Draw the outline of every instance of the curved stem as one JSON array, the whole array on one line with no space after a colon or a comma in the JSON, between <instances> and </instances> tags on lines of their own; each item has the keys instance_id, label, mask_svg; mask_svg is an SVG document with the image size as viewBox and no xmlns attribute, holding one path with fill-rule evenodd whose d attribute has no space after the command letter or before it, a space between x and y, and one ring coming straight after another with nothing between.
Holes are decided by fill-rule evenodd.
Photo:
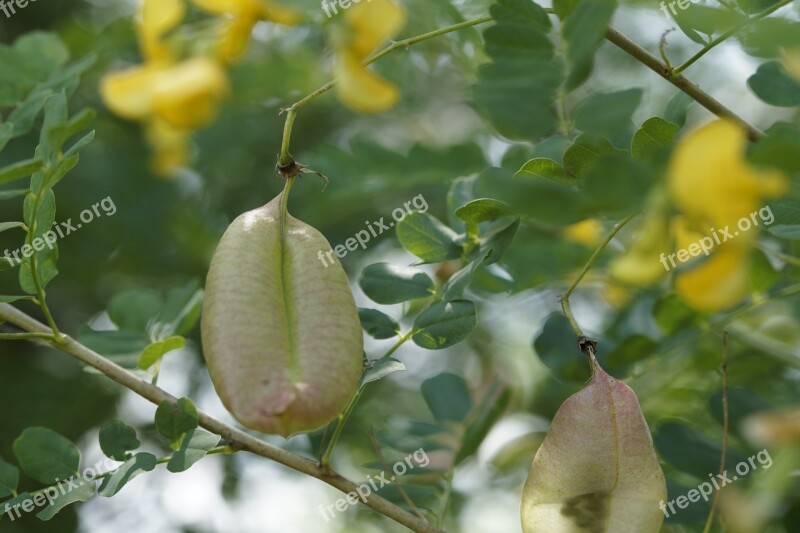
<instances>
[{"instance_id":1,"label":"curved stem","mask_svg":"<svg viewBox=\"0 0 800 533\"><path fill-rule=\"evenodd\" d=\"M586 337L575 319L570 306L569 298L597 259L611 241L624 226L639 213L635 213L626 217L616 224L603 241L595 250L574 281L563 294L561 297L561 305L564 314L577 337L582 338Z\"/></svg>"},{"instance_id":2,"label":"curved stem","mask_svg":"<svg viewBox=\"0 0 800 533\"><path fill-rule=\"evenodd\" d=\"M373 63L400 48L407 48L417 43L480 24L491 21L492 16L484 16L442 28L403 40L393 42L382 50L367 58L364 62L365 67ZM289 151L293 126L298 110L313 100L331 90L336 85L336 81L332 80L282 111L286 113L286 117L279 159L279 165L289 165L292 161Z\"/></svg>"},{"instance_id":3,"label":"curved stem","mask_svg":"<svg viewBox=\"0 0 800 533\"><path fill-rule=\"evenodd\" d=\"M721 367L723 384L722 391L723 425L723 438L719 472L720 476L724 475L725 469L729 429L729 414L728 391L728 333L723 331L722 342L722 363ZM715 493L712 503L711 509L702 533L710 533L714 518L719 502L720 490Z\"/></svg>"},{"instance_id":4,"label":"curved stem","mask_svg":"<svg viewBox=\"0 0 800 533\"><path fill-rule=\"evenodd\" d=\"M199 425L226 440L231 448L243 450L277 462L299 472L316 478L336 488L346 494L356 491L357 485L334 471L322 468L314 461L263 441L248 433L217 420L203 411L199 411ZM46 341L49 345L96 369L111 379L145 399L156 405L166 401L176 403L178 399L162 389L152 385L138 376L65 335L60 342ZM441 531L402 508L380 496L373 494L366 498L365 504L379 513L392 519L413 531L424 533L442 533ZM48 327L32 317L8 304L0 304L0 318L28 332L49 333Z\"/></svg>"},{"instance_id":5,"label":"curved stem","mask_svg":"<svg viewBox=\"0 0 800 533\"><path fill-rule=\"evenodd\" d=\"M359 384L355 393L348 404L339 416L338 416L334 432L320 459L320 464L324 469L329 467L332 454L348 419L352 413L361 397L368 383L363 382L368 370L368 368L362 375ZM413 330L401 336L398 340L380 359L389 357L413 335Z\"/></svg>"},{"instance_id":6,"label":"curved stem","mask_svg":"<svg viewBox=\"0 0 800 533\"><path fill-rule=\"evenodd\" d=\"M680 74L676 74L662 61L612 27L609 27L606 36L608 40L695 100L699 104L718 117L732 120L744 128L750 140L755 141L763 136L762 132L748 123L728 108Z\"/></svg>"},{"instance_id":7,"label":"curved stem","mask_svg":"<svg viewBox=\"0 0 800 533\"><path fill-rule=\"evenodd\" d=\"M791 2L791 0L781 0L781 1L767 9L746 19L746 20L723 33L718 37L708 43L699 51L684 63L677 67L672 71L673 75L678 75L692 65L712 49L737 33L742 29L753 22L763 19Z\"/></svg>"}]
</instances>

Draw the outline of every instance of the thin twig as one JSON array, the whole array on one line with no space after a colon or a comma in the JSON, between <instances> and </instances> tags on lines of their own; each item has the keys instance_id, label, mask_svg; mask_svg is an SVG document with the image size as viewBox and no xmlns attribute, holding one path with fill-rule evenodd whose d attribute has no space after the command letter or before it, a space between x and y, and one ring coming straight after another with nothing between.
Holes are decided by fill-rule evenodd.
<instances>
[{"instance_id":1,"label":"thin twig","mask_svg":"<svg viewBox=\"0 0 800 533\"><path fill-rule=\"evenodd\" d=\"M571 310L569 299L572 294L599 256L611 241L624 226L639 213L635 213L626 217L616 224L603 241L595 250L581 271L573 282L561 296L561 305L565 316L569 322L576 336L580 339L585 337L583 332L577 323Z\"/></svg>"},{"instance_id":2,"label":"thin twig","mask_svg":"<svg viewBox=\"0 0 800 533\"><path fill-rule=\"evenodd\" d=\"M746 19L741 23L728 30L707 44L699 51L688 60L673 70L673 75L678 75L697 61L712 49L737 33L745 27L752 23L764 18L791 2L791 0L781 0L780 2L761 12Z\"/></svg>"},{"instance_id":3,"label":"thin twig","mask_svg":"<svg viewBox=\"0 0 800 533\"><path fill-rule=\"evenodd\" d=\"M334 471L322 468L314 461L265 442L243 431L218 420L203 412L198 410L200 426L225 439L232 448L240 449L273 460L299 472L316 478L338 489L344 493L356 492L357 485ZM46 341L49 345L87 364L136 394L156 405L166 402L177 402L176 398L162 389L152 385L135 374L111 361L64 334L60 341ZM381 514L390 518L416 532L431 533L443 533L436 528L402 508L379 496L373 494L366 498L365 504ZM7 321L22 329L30 332L49 333L50 329L34 318L8 304L0 304L0 319Z\"/></svg>"},{"instance_id":4,"label":"thin twig","mask_svg":"<svg viewBox=\"0 0 800 533\"><path fill-rule=\"evenodd\" d=\"M728 384L728 334L726 330L722 336L722 364L721 368L723 385L722 392L723 422L723 437L719 475L722 476L725 471L726 458L729 428ZM715 493L711 508L703 533L710 533L719 500L720 490Z\"/></svg>"},{"instance_id":5,"label":"thin twig","mask_svg":"<svg viewBox=\"0 0 800 533\"><path fill-rule=\"evenodd\" d=\"M424 515L414 503L405 490L400 481L399 476L395 481L395 485L398 491L404 500L419 518L427 521ZM378 459L382 466L385 472L392 468L391 467L384 457L374 431L370 429L369 434L372 445Z\"/></svg>"},{"instance_id":6,"label":"thin twig","mask_svg":"<svg viewBox=\"0 0 800 533\"><path fill-rule=\"evenodd\" d=\"M734 121L742 126L746 130L748 138L753 141L760 139L763 135L761 131L751 125L717 100L680 74L673 74L672 70L664 63L639 45L628 38L612 27L609 27L606 36L608 40L695 100L699 104L720 118L726 118Z\"/></svg>"}]
</instances>

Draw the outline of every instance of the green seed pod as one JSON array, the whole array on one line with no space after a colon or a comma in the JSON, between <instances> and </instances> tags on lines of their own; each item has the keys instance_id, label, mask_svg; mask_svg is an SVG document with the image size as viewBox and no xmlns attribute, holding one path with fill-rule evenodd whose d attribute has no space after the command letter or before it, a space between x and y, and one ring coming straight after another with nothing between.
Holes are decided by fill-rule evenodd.
<instances>
[{"instance_id":1,"label":"green seed pod","mask_svg":"<svg viewBox=\"0 0 800 533\"><path fill-rule=\"evenodd\" d=\"M536 454L523 491L521 510L523 533L658 533L664 517L658 503L667 499L665 479L655 454L652 439L635 394L626 384L610 376L593 360L593 377L586 387L566 400L557 412L546 437Z\"/></svg>"},{"instance_id":2,"label":"green seed pod","mask_svg":"<svg viewBox=\"0 0 800 533\"><path fill-rule=\"evenodd\" d=\"M224 405L244 426L268 434L290 435L319 428L334 419L345 407L355 392L363 367L363 339L356 306L344 271L338 260L326 267L318 258L318 252L330 250L330 245L320 232L286 213L281 194L263 207L240 215L225 232L213 257L207 279L202 322L202 337L205 356L212 381Z\"/></svg>"}]
</instances>

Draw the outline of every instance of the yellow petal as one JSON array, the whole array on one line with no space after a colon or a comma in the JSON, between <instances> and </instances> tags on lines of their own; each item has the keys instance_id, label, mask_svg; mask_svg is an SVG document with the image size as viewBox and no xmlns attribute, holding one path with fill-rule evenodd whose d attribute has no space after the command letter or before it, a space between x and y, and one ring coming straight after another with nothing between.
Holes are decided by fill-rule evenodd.
<instances>
[{"instance_id":1,"label":"yellow petal","mask_svg":"<svg viewBox=\"0 0 800 533\"><path fill-rule=\"evenodd\" d=\"M610 264L610 274L613 279L628 285L639 287L647 287L653 285L666 276L668 271L661 257L670 251L672 243L669 234L669 223L667 217L661 210L652 205L652 211L648 212L628 251L612 260Z\"/></svg>"},{"instance_id":2,"label":"yellow petal","mask_svg":"<svg viewBox=\"0 0 800 533\"><path fill-rule=\"evenodd\" d=\"M711 253L710 257L695 267L679 272L676 277L676 290L685 302L691 307L699 311L708 312L714 312L728 309L750 293L749 270L749 253L737 247L722 247Z\"/></svg>"},{"instance_id":3,"label":"yellow petal","mask_svg":"<svg viewBox=\"0 0 800 533\"><path fill-rule=\"evenodd\" d=\"M562 235L567 239L590 248L598 246L603 238L603 225L598 219L587 219L567 227L561 230Z\"/></svg>"},{"instance_id":4,"label":"yellow petal","mask_svg":"<svg viewBox=\"0 0 800 533\"><path fill-rule=\"evenodd\" d=\"M271 21L279 24L290 25L297 24L302 18L302 13L299 11L268 0L193 0L196 5L207 12L215 14L228 14Z\"/></svg>"},{"instance_id":5,"label":"yellow petal","mask_svg":"<svg viewBox=\"0 0 800 533\"><path fill-rule=\"evenodd\" d=\"M762 170L752 166L745 160L746 134L740 126L728 120L717 120L706 125L688 135L678 146L670 163L668 174L669 191L677 206L686 214L694 219L702 221L716 229L721 229L728 225L734 226L740 218L745 217L763 206L766 200L784 194L788 189L788 180L780 172Z\"/></svg>"},{"instance_id":6,"label":"yellow petal","mask_svg":"<svg viewBox=\"0 0 800 533\"><path fill-rule=\"evenodd\" d=\"M376 113L387 110L396 104L400 96L398 89L392 84L363 67L361 61L352 54L343 50L338 55L335 69L338 95L342 102L354 110L364 113Z\"/></svg>"},{"instance_id":7,"label":"yellow petal","mask_svg":"<svg viewBox=\"0 0 800 533\"><path fill-rule=\"evenodd\" d=\"M161 42L163 35L178 25L185 15L185 5L183 0L144 0L141 9L141 21L139 27L140 40L144 55L151 60L163 59L168 54Z\"/></svg>"},{"instance_id":8,"label":"yellow petal","mask_svg":"<svg viewBox=\"0 0 800 533\"><path fill-rule=\"evenodd\" d=\"M151 114L154 108L153 98L150 88L158 76L158 70L151 67L143 66L107 75L101 80L99 89L106 106L114 113L124 118L136 120L141 119Z\"/></svg>"},{"instance_id":9,"label":"yellow petal","mask_svg":"<svg viewBox=\"0 0 800 533\"><path fill-rule=\"evenodd\" d=\"M164 70L155 78L152 89L155 111L173 127L191 129L207 123L214 118L219 102L227 92L228 86L224 71L217 62L206 58L196 58Z\"/></svg>"},{"instance_id":10,"label":"yellow petal","mask_svg":"<svg viewBox=\"0 0 800 533\"><path fill-rule=\"evenodd\" d=\"M347 13L347 22L352 32L352 39L349 43L349 47L356 57L362 60L368 56L378 46L395 35L405 23L405 12L401 7L390 0L363 0L358 4L353 6Z\"/></svg>"},{"instance_id":11,"label":"yellow petal","mask_svg":"<svg viewBox=\"0 0 800 533\"><path fill-rule=\"evenodd\" d=\"M167 176L187 163L189 154L190 133L185 130L175 129L164 121L158 119L149 123L146 128L145 133L147 140L154 152L151 163L154 171L159 175Z\"/></svg>"},{"instance_id":12,"label":"yellow petal","mask_svg":"<svg viewBox=\"0 0 800 533\"><path fill-rule=\"evenodd\" d=\"M231 61L239 57L245 50L249 42L253 29L257 22L257 18L246 16L240 16L226 21L223 37L220 39L218 50L219 56L227 61Z\"/></svg>"}]
</instances>

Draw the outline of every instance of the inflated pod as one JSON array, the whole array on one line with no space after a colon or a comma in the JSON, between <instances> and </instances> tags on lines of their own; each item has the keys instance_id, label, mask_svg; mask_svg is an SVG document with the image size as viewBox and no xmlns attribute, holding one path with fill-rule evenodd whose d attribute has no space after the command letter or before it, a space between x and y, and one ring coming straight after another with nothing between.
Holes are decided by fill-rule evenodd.
<instances>
[{"instance_id":1,"label":"inflated pod","mask_svg":"<svg viewBox=\"0 0 800 533\"><path fill-rule=\"evenodd\" d=\"M658 533L665 515L659 507L667 497L665 480L654 450L652 439L635 394L630 387L609 375L593 360L593 376L586 387L566 400L556 413L548 433L536 454L524 488L521 508L523 533Z\"/></svg>"},{"instance_id":2,"label":"inflated pod","mask_svg":"<svg viewBox=\"0 0 800 533\"><path fill-rule=\"evenodd\" d=\"M330 244L319 231L282 211L282 194L264 206L240 215L225 232L213 257L207 279L202 321L203 349L212 381L224 405L244 426L265 433L286 436L319 428L335 418L345 407L356 390L363 367L363 340L357 309L344 271L338 259L322 264L317 252L331 250Z\"/></svg>"}]
</instances>

